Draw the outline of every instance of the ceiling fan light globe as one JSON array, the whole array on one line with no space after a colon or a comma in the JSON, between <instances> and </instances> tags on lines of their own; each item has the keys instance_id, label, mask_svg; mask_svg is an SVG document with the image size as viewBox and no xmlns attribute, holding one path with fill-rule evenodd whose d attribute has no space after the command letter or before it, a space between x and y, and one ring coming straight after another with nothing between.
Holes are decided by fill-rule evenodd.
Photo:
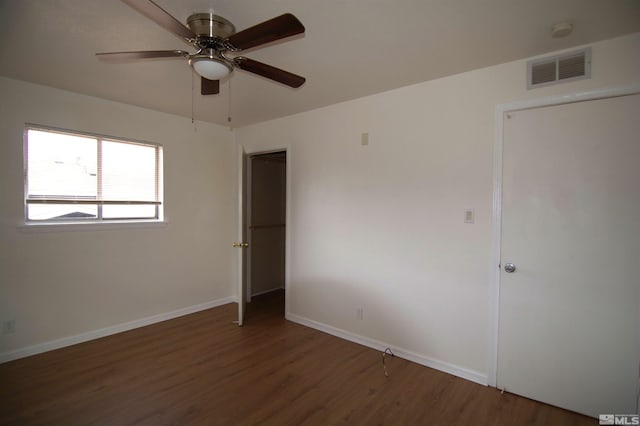
<instances>
[{"instance_id":1,"label":"ceiling fan light globe","mask_svg":"<svg viewBox=\"0 0 640 426\"><path fill-rule=\"evenodd\" d=\"M230 66L223 62L212 58L194 58L190 60L191 65L197 74L209 80L219 80L227 76L232 70Z\"/></svg>"}]
</instances>

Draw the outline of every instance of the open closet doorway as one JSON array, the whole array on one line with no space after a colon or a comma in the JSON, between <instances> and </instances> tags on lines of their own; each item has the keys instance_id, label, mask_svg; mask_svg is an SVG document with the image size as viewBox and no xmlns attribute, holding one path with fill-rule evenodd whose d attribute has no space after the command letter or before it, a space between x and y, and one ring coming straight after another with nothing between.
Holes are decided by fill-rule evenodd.
<instances>
[{"instance_id":1,"label":"open closet doorway","mask_svg":"<svg viewBox=\"0 0 640 426\"><path fill-rule=\"evenodd\" d=\"M248 303L246 317L248 321L259 311L276 311L284 318L285 295L286 211L286 184L287 156L286 151L271 152L248 155L247 168L247 234L249 245L246 274L247 276L246 299Z\"/></svg>"}]
</instances>

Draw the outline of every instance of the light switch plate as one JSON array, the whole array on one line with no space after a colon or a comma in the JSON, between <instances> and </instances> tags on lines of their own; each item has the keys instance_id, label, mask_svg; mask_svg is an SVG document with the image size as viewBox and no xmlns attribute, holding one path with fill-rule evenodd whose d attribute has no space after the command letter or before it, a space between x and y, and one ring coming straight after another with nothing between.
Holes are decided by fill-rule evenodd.
<instances>
[{"instance_id":1,"label":"light switch plate","mask_svg":"<svg viewBox=\"0 0 640 426\"><path fill-rule=\"evenodd\" d=\"M361 136L361 145L365 146L369 144L369 134L367 133L362 133Z\"/></svg>"},{"instance_id":2,"label":"light switch plate","mask_svg":"<svg viewBox=\"0 0 640 426\"><path fill-rule=\"evenodd\" d=\"M464 212L464 223L469 223L473 224L475 219L474 209L465 209Z\"/></svg>"}]
</instances>

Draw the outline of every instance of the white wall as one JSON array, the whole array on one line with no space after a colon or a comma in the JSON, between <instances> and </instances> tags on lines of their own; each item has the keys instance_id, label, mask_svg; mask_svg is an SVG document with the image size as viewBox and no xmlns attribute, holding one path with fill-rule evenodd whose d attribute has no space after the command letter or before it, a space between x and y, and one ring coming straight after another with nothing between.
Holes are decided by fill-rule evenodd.
<instances>
[{"instance_id":1,"label":"white wall","mask_svg":"<svg viewBox=\"0 0 640 426\"><path fill-rule=\"evenodd\" d=\"M445 367L473 380L485 381L488 372L490 293L491 264L494 113L498 104L514 101L630 84L640 82L640 34L593 44L592 79L526 91L526 61L517 61L420 84L240 129L235 138L251 152L289 145L290 179L289 257L289 317L397 348L428 364ZM464 208L475 208L475 224L463 224ZM369 146L361 146L360 134L369 132ZM363 320L356 319L356 306L363 306Z\"/></svg>"},{"instance_id":2,"label":"white wall","mask_svg":"<svg viewBox=\"0 0 640 426\"><path fill-rule=\"evenodd\" d=\"M15 320L16 334L0 334L0 355L63 338L229 297L234 294L232 264L235 212L234 164L235 148L232 131L219 126L197 122L195 128L189 119L0 77L0 321ZM167 225L162 227L66 231L59 228L47 232L23 230L23 134L25 122L159 143L164 146L165 196Z\"/></svg>"}]
</instances>

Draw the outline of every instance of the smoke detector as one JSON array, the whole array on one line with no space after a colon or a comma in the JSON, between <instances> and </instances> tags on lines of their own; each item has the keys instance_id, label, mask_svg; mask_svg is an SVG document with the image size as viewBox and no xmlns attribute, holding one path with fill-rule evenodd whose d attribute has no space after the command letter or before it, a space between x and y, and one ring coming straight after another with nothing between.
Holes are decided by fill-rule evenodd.
<instances>
[{"instance_id":1,"label":"smoke detector","mask_svg":"<svg viewBox=\"0 0 640 426\"><path fill-rule=\"evenodd\" d=\"M567 22L561 22L554 25L553 25L551 34L553 38L560 38L568 36L572 32L573 28L573 25Z\"/></svg>"}]
</instances>

